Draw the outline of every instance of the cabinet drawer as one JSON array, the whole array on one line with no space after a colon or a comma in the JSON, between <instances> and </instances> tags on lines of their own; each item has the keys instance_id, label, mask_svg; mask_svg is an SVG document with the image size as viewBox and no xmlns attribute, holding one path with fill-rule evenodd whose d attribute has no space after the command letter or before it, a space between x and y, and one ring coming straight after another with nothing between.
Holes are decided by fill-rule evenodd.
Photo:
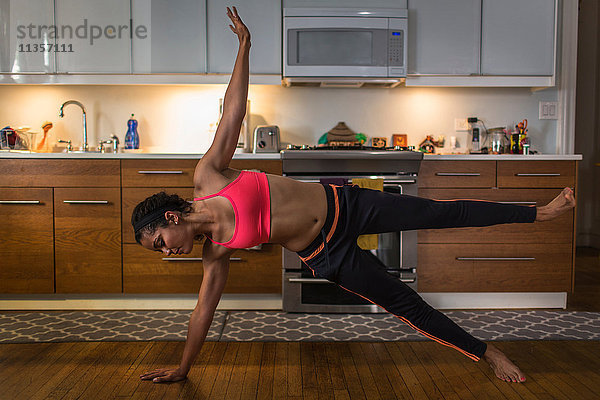
<instances>
[{"instance_id":1,"label":"cabinet drawer","mask_svg":"<svg viewBox=\"0 0 600 400\"><path fill-rule=\"evenodd\" d=\"M194 196L192 187L154 187L150 188L122 188L122 231L123 243L136 243L133 228L131 224L131 218L134 208L142 201L154 194L164 191L169 194L177 194L181 197L192 202Z\"/></svg>"},{"instance_id":2,"label":"cabinet drawer","mask_svg":"<svg viewBox=\"0 0 600 400\"><path fill-rule=\"evenodd\" d=\"M121 221L120 188L56 188L54 192L55 216L55 253L56 293L118 293L122 292L121 283Z\"/></svg>"},{"instance_id":3,"label":"cabinet drawer","mask_svg":"<svg viewBox=\"0 0 600 400\"><path fill-rule=\"evenodd\" d=\"M0 266L0 293L54 293L54 251L53 228L53 207L52 188L0 188L0 217L2 221L0 225L0 249L1 253Z\"/></svg>"},{"instance_id":4,"label":"cabinet drawer","mask_svg":"<svg viewBox=\"0 0 600 400\"><path fill-rule=\"evenodd\" d=\"M419 230L418 235L418 243L566 243L570 244L573 239L574 211L572 210L554 220L541 222L503 224L484 227L478 227ZM560 193L560 189L424 189L419 188L419 196L427 198L443 200L464 199L471 199L504 202L522 205L530 205L543 206L550 202L554 197Z\"/></svg>"},{"instance_id":5,"label":"cabinet drawer","mask_svg":"<svg viewBox=\"0 0 600 400\"><path fill-rule=\"evenodd\" d=\"M511 187L556 188L573 187L575 184L575 174L576 172L575 161L510 161L498 161L497 168L497 175L498 187Z\"/></svg>"},{"instance_id":6,"label":"cabinet drawer","mask_svg":"<svg viewBox=\"0 0 600 400\"><path fill-rule=\"evenodd\" d=\"M418 244L418 291L423 292L571 292L572 250L569 244L548 245L504 244L487 245L481 244Z\"/></svg>"},{"instance_id":7,"label":"cabinet drawer","mask_svg":"<svg viewBox=\"0 0 600 400\"><path fill-rule=\"evenodd\" d=\"M122 160L122 187L176 187L193 186L193 178L198 159L158 160L144 160ZM257 169L271 174L282 175L282 164L280 160L262 160L231 160L230 167L234 169Z\"/></svg>"},{"instance_id":8,"label":"cabinet drawer","mask_svg":"<svg viewBox=\"0 0 600 400\"><path fill-rule=\"evenodd\" d=\"M125 293L197 293L201 286L203 270L201 259L202 255L202 243L196 243L191 253L186 255L166 257L162 254L148 250L137 244L123 244L123 287ZM281 293L281 246L272 244L263 244L262 250L239 250L231 255L229 274L224 293Z\"/></svg>"},{"instance_id":9,"label":"cabinet drawer","mask_svg":"<svg viewBox=\"0 0 600 400\"><path fill-rule=\"evenodd\" d=\"M197 159L157 160L145 160L122 160L121 168L122 182L122 187L172 187L193 186L193 178Z\"/></svg>"},{"instance_id":10,"label":"cabinet drawer","mask_svg":"<svg viewBox=\"0 0 600 400\"><path fill-rule=\"evenodd\" d=\"M439 161L427 160L422 162L418 175L419 183L419 187L450 187L454 188L483 187L492 187L496 186L496 161L455 161L441 160Z\"/></svg>"},{"instance_id":11,"label":"cabinet drawer","mask_svg":"<svg viewBox=\"0 0 600 400\"><path fill-rule=\"evenodd\" d=\"M66 159L53 160L41 159L3 159L2 164L4 173L0 175L0 186L15 187L27 187L31 186L44 187L120 187L120 160L108 160L88 159L84 160Z\"/></svg>"}]
</instances>

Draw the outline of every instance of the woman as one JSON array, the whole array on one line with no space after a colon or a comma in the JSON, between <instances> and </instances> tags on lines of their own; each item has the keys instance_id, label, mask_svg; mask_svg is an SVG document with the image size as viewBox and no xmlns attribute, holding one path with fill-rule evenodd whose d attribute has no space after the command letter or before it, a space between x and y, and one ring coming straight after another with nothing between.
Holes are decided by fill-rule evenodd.
<instances>
[{"instance_id":1,"label":"woman","mask_svg":"<svg viewBox=\"0 0 600 400\"><path fill-rule=\"evenodd\" d=\"M573 207L575 203L572 191L568 187L547 206L537 208L480 201L437 201L364 189L349 185L338 186L299 182L285 177L232 169L228 167L235 150L245 109L248 89L250 34L233 6L233 12L227 7L227 14L233 24L229 26L239 39L239 48L232 76L224 98L223 115L211 147L197 164L194 175L195 201L192 205L175 195L169 196L163 192L146 199L135 208L132 217L136 240L146 248L169 255L191 252L195 238L206 236L203 249L203 263L204 273L197 306L192 313L182 360L178 369L159 369L142 375L140 379L151 379L155 382L179 381L185 378L204 341L227 278L230 254L237 249L250 247L264 242L277 243L298 254L313 271L313 275L326 278L384 308L412 327L430 338L459 351L474 360L485 359L500 379L515 382L525 381L523 373L498 349L471 336L442 314L428 305L410 288L386 272L379 260L369 252L360 249L356 243L357 235L415 229L489 225L515 222L528 223L550 219Z\"/></svg>"}]
</instances>

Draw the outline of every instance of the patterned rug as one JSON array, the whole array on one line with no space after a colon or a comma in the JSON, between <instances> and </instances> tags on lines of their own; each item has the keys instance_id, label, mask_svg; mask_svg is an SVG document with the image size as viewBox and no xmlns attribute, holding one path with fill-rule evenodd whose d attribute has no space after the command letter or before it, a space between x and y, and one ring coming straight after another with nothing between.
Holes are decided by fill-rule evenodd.
<instances>
[{"instance_id":1,"label":"patterned rug","mask_svg":"<svg viewBox=\"0 0 600 400\"><path fill-rule=\"evenodd\" d=\"M0 312L0 343L62 342L85 341L185 341L191 311L80 311L58 312ZM390 314L310 314L269 311L217 311L207 337L207 341L404 341L429 340ZM444 313L471 334L482 340L600 340L600 312L530 311L477 310L473 311L449 311Z\"/></svg>"}]
</instances>

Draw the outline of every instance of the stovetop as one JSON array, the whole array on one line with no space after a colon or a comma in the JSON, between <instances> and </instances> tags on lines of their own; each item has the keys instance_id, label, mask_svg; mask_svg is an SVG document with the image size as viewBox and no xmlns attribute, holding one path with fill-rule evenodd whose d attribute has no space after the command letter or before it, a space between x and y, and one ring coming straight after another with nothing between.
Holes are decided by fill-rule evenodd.
<instances>
[{"instance_id":1,"label":"stovetop","mask_svg":"<svg viewBox=\"0 0 600 400\"><path fill-rule=\"evenodd\" d=\"M349 150L358 151L414 151L415 147L413 146L404 146L382 147L378 147L359 145L321 145L317 146L303 145L293 145L291 144L286 147L286 150L297 150L308 151L312 150L325 151L332 151L330 150L341 151Z\"/></svg>"}]
</instances>

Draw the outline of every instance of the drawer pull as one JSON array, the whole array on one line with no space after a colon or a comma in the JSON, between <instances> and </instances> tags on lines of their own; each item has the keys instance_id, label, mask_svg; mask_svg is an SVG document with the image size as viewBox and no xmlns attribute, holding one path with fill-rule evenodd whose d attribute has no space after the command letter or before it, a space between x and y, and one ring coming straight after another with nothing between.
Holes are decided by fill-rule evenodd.
<instances>
[{"instance_id":1,"label":"drawer pull","mask_svg":"<svg viewBox=\"0 0 600 400\"><path fill-rule=\"evenodd\" d=\"M40 204L40 201L36 200L0 200L0 204Z\"/></svg>"},{"instance_id":2,"label":"drawer pull","mask_svg":"<svg viewBox=\"0 0 600 400\"><path fill-rule=\"evenodd\" d=\"M151 170L145 170L143 171L138 171L138 174L183 174L183 171L169 171Z\"/></svg>"},{"instance_id":3,"label":"drawer pull","mask_svg":"<svg viewBox=\"0 0 600 400\"><path fill-rule=\"evenodd\" d=\"M64 200L63 203L72 204L108 204L109 202L110 201L102 200Z\"/></svg>"},{"instance_id":4,"label":"drawer pull","mask_svg":"<svg viewBox=\"0 0 600 400\"><path fill-rule=\"evenodd\" d=\"M463 261L534 261L536 257L456 257L456 260Z\"/></svg>"},{"instance_id":5,"label":"drawer pull","mask_svg":"<svg viewBox=\"0 0 600 400\"><path fill-rule=\"evenodd\" d=\"M203 258L195 258L189 257L177 258L166 257L162 258L163 261L176 262L197 261L203 261ZM233 257L228 259L230 260L228 261L243 261L241 258L237 257Z\"/></svg>"},{"instance_id":6,"label":"drawer pull","mask_svg":"<svg viewBox=\"0 0 600 400\"><path fill-rule=\"evenodd\" d=\"M505 204L524 205L537 205L537 202L533 201L503 201L505 202L500 202L498 203Z\"/></svg>"},{"instance_id":7,"label":"drawer pull","mask_svg":"<svg viewBox=\"0 0 600 400\"><path fill-rule=\"evenodd\" d=\"M464 172L466 173L455 172L457 173L451 172L436 172L435 175L440 176L479 176L482 174L480 173L470 173Z\"/></svg>"},{"instance_id":8,"label":"drawer pull","mask_svg":"<svg viewBox=\"0 0 600 400\"><path fill-rule=\"evenodd\" d=\"M326 279L318 278L288 278L289 283L315 283L319 284L334 283Z\"/></svg>"},{"instance_id":9,"label":"drawer pull","mask_svg":"<svg viewBox=\"0 0 600 400\"><path fill-rule=\"evenodd\" d=\"M559 176L562 174L558 173L516 173L515 176L537 176L535 177L544 176Z\"/></svg>"}]
</instances>

